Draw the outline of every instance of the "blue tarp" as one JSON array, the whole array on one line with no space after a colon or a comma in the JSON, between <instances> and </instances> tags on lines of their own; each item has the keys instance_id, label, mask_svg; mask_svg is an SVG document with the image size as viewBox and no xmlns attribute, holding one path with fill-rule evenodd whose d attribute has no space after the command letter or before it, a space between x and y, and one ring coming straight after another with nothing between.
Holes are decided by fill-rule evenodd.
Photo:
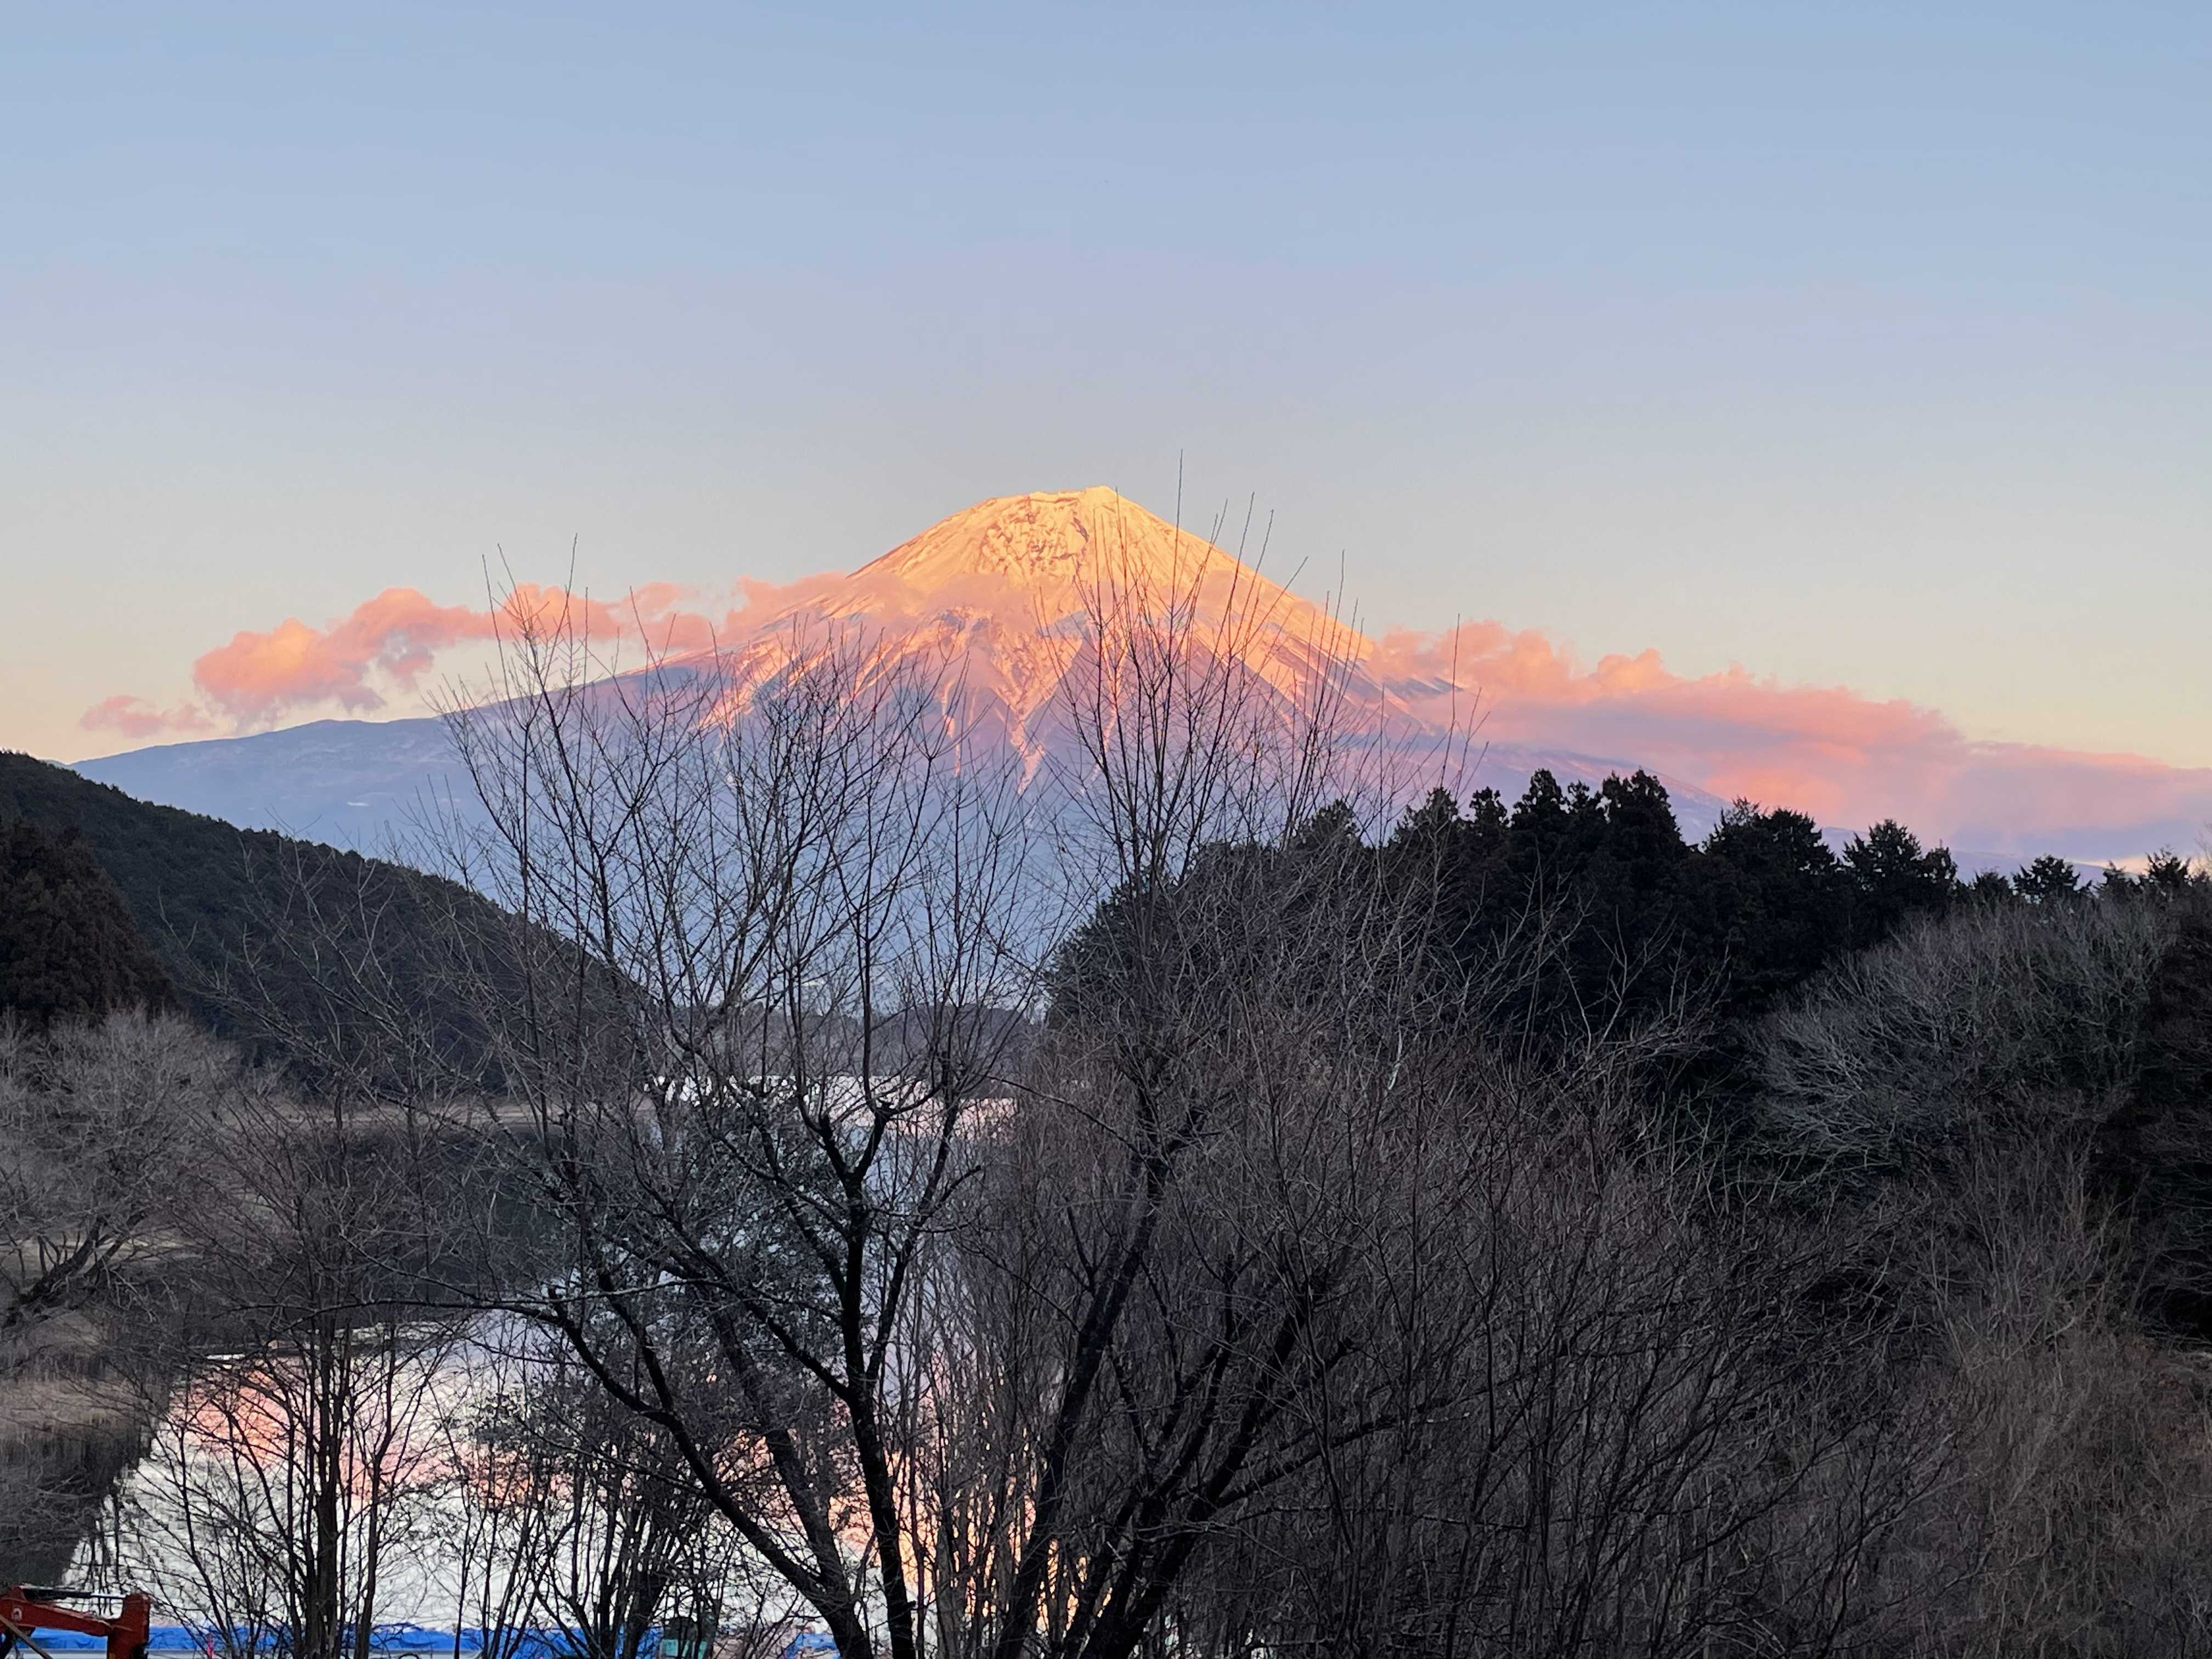
<instances>
[{"instance_id":1,"label":"blue tarp","mask_svg":"<svg viewBox=\"0 0 2212 1659\"><path fill-rule=\"evenodd\" d=\"M466 1627L460 1632L457 1649L454 1632L403 1623L377 1626L369 1638L372 1652L393 1655L471 1654L482 1650L481 1632ZM206 1627L167 1625L150 1627L149 1653L204 1655L222 1650ZM519 1659L568 1659L582 1647L571 1632L558 1630L529 1631L509 1650ZM40 1644L56 1652L104 1651L103 1638L71 1632L40 1632ZM825 1634L809 1632L795 1637L785 1650L786 1659L802 1659L802 1656L835 1653L835 1643ZM658 1654L659 1632L651 1632L640 1650L646 1655ZM283 1642L264 1638L264 1650L275 1659L285 1651ZM239 1632L238 1641L243 1646L248 1633Z\"/></svg>"}]
</instances>

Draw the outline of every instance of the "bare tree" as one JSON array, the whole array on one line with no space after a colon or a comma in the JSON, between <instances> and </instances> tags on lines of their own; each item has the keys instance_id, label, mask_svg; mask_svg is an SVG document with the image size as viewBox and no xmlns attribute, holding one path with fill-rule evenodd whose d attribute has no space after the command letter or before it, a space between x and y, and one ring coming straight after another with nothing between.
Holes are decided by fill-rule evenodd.
<instances>
[{"instance_id":1,"label":"bare tree","mask_svg":"<svg viewBox=\"0 0 2212 1659\"><path fill-rule=\"evenodd\" d=\"M60 1573L76 1540L88 1534L107 1482L130 1460L144 1431L143 1398L167 1385L170 1337L191 1297L194 1264L179 1249L179 1224L204 1202L211 1152L200 1132L210 1094L229 1071L228 1053L177 1018L118 1014L94 1025L60 1025L37 1036L0 1022L0 1464L8 1473L0 1504L0 1577L36 1580Z\"/></svg>"},{"instance_id":2,"label":"bare tree","mask_svg":"<svg viewBox=\"0 0 2212 1659\"><path fill-rule=\"evenodd\" d=\"M447 843L456 867L554 944L514 964L520 993L488 1013L508 1089L498 1107L557 1231L559 1262L511 1305L561 1337L606 1394L665 1441L690 1488L816 1610L847 1652L918 1652L913 1565L897 1506L900 1457L882 1413L900 1315L963 1171L962 1139L1027 1000L1015 798L956 744L957 714L908 678L873 674L862 640L828 641L774 686L739 686L720 673L665 665L594 686L586 643L521 620L499 702L453 719L489 827Z\"/></svg>"},{"instance_id":3,"label":"bare tree","mask_svg":"<svg viewBox=\"0 0 2212 1659\"><path fill-rule=\"evenodd\" d=\"M526 1328L511 1340L487 1342L449 1430L450 1568L454 1576L457 1650L464 1627L475 1634L477 1650L498 1659L528 1648L535 1630L554 1630L583 1659L636 1659L654 1629L679 1618L724 1632L717 1650L747 1656L780 1651L796 1626L793 1594L744 1552L735 1531L714 1514L662 1430L611 1400L575 1358Z\"/></svg>"},{"instance_id":4,"label":"bare tree","mask_svg":"<svg viewBox=\"0 0 2212 1659\"><path fill-rule=\"evenodd\" d=\"M1388 1363L1423 1370L1375 1292L1389 1267L1376 1223L1395 1183L1382 1176L1424 959L1419 909L1377 885L1351 807L1319 810L1335 797L1389 798L1351 763L1380 750L1349 744L1343 694L1353 667L1337 640L1288 637L1261 596L1195 544L1189 568L1160 572L1103 563L1092 589L1087 673L1072 677L1060 819L1082 856L1071 884L1105 896L1097 915L1059 954L1049 1031L1008 1109L975 1127L978 1182L956 1261L933 1287L934 1333L916 1332L915 1534L931 1547L937 1646L944 1653L1124 1655L1149 1637L1201 1553L1325 1450L1376 1433L1397 1408L1376 1387Z\"/></svg>"},{"instance_id":5,"label":"bare tree","mask_svg":"<svg viewBox=\"0 0 2212 1659\"><path fill-rule=\"evenodd\" d=\"M251 1652L272 1644L313 1659L363 1659L393 1571L416 1555L411 1537L433 1489L439 1375L459 1334L459 1315L428 1308L422 1287L438 1278L455 1212L441 1203L451 1172L425 1158L404 1121L365 1109L339 1091L304 1098L273 1070L250 1068L232 1056L202 1096L191 1127L221 1184L173 1232L171 1251L190 1266L198 1297L191 1321L178 1331L167 1376L146 1403L156 1428L150 1453L125 1490L117 1571L155 1585L178 1608L197 1611L217 1644Z\"/></svg>"},{"instance_id":6,"label":"bare tree","mask_svg":"<svg viewBox=\"0 0 2212 1659\"><path fill-rule=\"evenodd\" d=\"M717 665L660 663L613 678L556 617L518 616L497 688L453 715L478 799L446 826L449 865L525 924L463 940L453 981L495 1052L501 1091L471 1109L530 1184L551 1247L510 1267L498 1306L553 1335L640 1436L617 1460L723 1523L856 1655L1117 1656L1376 1642L1408 1652L1693 1653L1763 1627L1790 1651L1828 1651L1857 1625L1854 1573L1920 1489L1875 1443L1881 1392L1801 1386L1781 1359L1796 1261L1739 1221L1647 1115L1650 1068L1683 1051L1694 1022L1682 994L1614 999L1569 1043L1520 1041L1534 977L1571 941L1572 915L1531 915L1527 946L1466 964L1437 940L1435 872L1384 866L1367 837L1401 799L1344 639L1297 633L1195 542L1188 569L1101 566L1048 781L1024 799L964 738L955 676L883 671L862 636L803 641L765 685ZM1058 914L1089 917L1034 970Z\"/></svg>"}]
</instances>

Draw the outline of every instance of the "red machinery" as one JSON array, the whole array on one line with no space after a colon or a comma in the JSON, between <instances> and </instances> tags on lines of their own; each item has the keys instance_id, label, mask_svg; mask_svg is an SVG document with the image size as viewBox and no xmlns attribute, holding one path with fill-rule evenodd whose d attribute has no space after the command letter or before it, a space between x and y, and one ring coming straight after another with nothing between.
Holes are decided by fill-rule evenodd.
<instances>
[{"instance_id":1,"label":"red machinery","mask_svg":"<svg viewBox=\"0 0 2212 1659\"><path fill-rule=\"evenodd\" d=\"M123 1595L119 1616L111 1619L61 1605L55 1598L66 1595L89 1600L78 1593L34 1587L0 1588L0 1659L19 1644L42 1655L46 1651L32 1632L41 1629L65 1631L105 1638L107 1659L145 1659L150 1625L151 1597L141 1592Z\"/></svg>"}]
</instances>

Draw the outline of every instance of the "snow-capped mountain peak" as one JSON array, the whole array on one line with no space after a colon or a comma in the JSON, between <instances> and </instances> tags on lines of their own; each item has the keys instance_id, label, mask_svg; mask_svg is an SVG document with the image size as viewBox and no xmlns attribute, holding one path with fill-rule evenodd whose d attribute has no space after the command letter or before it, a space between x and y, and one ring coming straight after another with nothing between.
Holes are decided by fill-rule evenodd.
<instances>
[{"instance_id":1,"label":"snow-capped mountain peak","mask_svg":"<svg viewBox=\"0 0 2212 1659\"><path fill-rule=\"evenodd\" d=\"M1354 721L1405 756L1409 787L1438 781L1431 757L1465 749L1451 740L1478 688L1378 678L1379 648L1323 606L1291 592L1229 552L1103 487L988 499L954 514L851 573L808 580L710 652L678 659L727 676L733 707L821 654L830 639L861 686L891 674L937 693L970 744L1007 753L1031 777L1068 738L1064 718L1101 617L1172 614L1177 639L1190 649L1238 663L1290 718L1328 684ZM226 817L370 847L425 787L465 788L452 771L450 745L436 720L332 721L234 738L170 744L83 763L80 770L149 798ZM1478 750L1478 764L1456 781L1517 795L1537 765L1591 784L1632 763L1498 746ZM1720 801L1668 778L1684 827L1696 835L1717 818Z\"/></svg>"}]
</instances>

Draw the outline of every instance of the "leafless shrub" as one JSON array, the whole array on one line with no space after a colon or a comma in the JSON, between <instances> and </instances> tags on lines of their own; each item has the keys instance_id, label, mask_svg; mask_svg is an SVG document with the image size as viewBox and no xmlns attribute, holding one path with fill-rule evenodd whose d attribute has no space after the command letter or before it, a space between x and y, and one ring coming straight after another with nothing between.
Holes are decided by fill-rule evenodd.
<instances>
[{"instance_id":1,"label":"leafless shrub","mask_svg":"<svg viewBox=\"0 0 2212 1659\"><path fill-rule=\"evenodd\" d=\"M1765 1103L1782 1140L1794 1152L1850 1169L1893 1167L1911 1155L1926 1156L1965 1132L2044 1134L2092 1126L2116 1108L2136 1078L2141 1023L2153 972L2172 932L2172 915L2160 906L2081 902L2046 907L1969 908L1839 963L1762 1027L1759 1055Z\"/></svg>"},{"instance_id":2,"label":"leafless shrub","mask_svg":"<svg viewBox=\"0 0 2212 1659\"><path fill-rule=\"evenodd\" d=\"M2113 1220L2097 1203L2079 1152L2014 1148L1973 1153L1950 1199L1969 1244L1960 1255L1929 1250L1936 1340L1911 1384L1944 1435L1950 1474L1885 1566L1887 1583L1911 1614L1892 1634L1924 1651L1966 1654L2184 1655L2200 1651L2212 1631L2212 1486L2203 1376L2198 1357L2148 1340L2136 1319Z\"/></svg>"},{"instance_id":3,"label":"leafless shrub","mask_svg":"<svg viewBox=\"0 0 2212 1659\"><path fill-rule=\"evenodd\" d=\"M1762 1055L1782 1145L1854 1180L1840 1189L1859 1220L1834 1251L1836 1271L1880 1285L1897 1316L1885 1371L1929 1438L1920 1455L1945 1474L1869 1577L1890 1610L1882 1625L1898 1646L1929 1653L2194 1653L2212 1632L2212 1592L2200 1565L2212 1536L2203 1384L2194 1357L2154 1340L2142 1326L2143 1287L2169 1272L2175 1194L2141 1174L2151 1139L2188 1117L2147 1113L2143 1089L2173 1039L2155 1012L2191 915L2190 906L2128 898L1965 912L1846 962L1766 1024Z\"/></svg>"}]
</instances>

